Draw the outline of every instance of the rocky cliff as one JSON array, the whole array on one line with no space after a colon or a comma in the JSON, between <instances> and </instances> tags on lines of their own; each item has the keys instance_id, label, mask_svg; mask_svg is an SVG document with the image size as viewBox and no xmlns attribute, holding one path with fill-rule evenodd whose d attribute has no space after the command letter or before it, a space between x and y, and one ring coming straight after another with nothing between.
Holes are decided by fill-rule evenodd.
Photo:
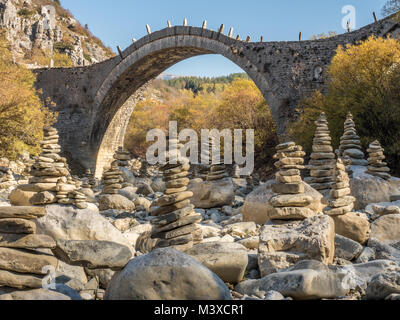
<instances>
[{"instance_id":1,"label":"rocky cliff","mask_svg":"<svg viewBox=\"0 0 400 320\"><path fill-rule=\"evenodd\" d=\"M7 38L10 42L14 53L16 61L25 63L31 67L52 66L85 66L102 61L115 55L110 48L105 47L99 39L92 35L87 26L83 27L72 15L69 11L63 8L58 0L0 0L0 30L4 30Z\"/></svg>"}]
</instances>

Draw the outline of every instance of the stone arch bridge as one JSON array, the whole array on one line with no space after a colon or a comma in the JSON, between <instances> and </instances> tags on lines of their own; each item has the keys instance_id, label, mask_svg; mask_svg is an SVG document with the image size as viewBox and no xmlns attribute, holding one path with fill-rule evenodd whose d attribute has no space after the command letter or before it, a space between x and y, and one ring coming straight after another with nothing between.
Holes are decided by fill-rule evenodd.
<instances>
[{"instance_id":1,"label":"stone arch bridge","mask_svg":"<svg viewBox=\"0 0 400 320\"><path fill-rule=\"evenodd\" d=\"M37 87L42 90L42 99L51 98L57 105L56 110L59 114L58 122L54 125L59 131L63 154L68 158L72 169L79 171L89 168L99 177L102 173L103 166L109 162L114 152L123 142L125 132L136 102L140 99L146 84L174 64L191 57L207 54L220 54L235 63L245 71L260 89L270 107L279 135L284 135L287 123L296 116L296 108L300 99L317 89L323 89L325 67L330 63L338 45L352 44L365 39L371 35L384 36L395 33L399 35L399 25L391 19L386 19L374 23L356 31L347 33L331 38L312 41L272 42L253 42L237 40L221 33L203 28L184 26L169 27L146 36L134 43L119 55L103 62L86 67L37 69Z\"/></svg>"}]
</instances>

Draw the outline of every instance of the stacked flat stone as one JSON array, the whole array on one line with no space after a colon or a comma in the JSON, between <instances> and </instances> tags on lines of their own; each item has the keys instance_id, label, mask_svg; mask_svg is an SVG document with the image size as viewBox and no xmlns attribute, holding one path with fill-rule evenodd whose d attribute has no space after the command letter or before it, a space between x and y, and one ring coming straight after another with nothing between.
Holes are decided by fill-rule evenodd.
<instances>
[{"instance_id":1,"label":"stacked flat stone","mask_svg":"<svg viewBox=\"0 0 400 320\"><path fill-rule=\"evenodd\" d=\"M61 177L57 182L56 186L57 196L56 194L57 199L57 203L65 205L70 205L74 204L74 200L71 197L71 192L73 192L76 190L76 186L74 182L68 177Z\"/></svg>"},{"instance_id":2,"label":"stacked flat stone","mask_svg":"<svg viewBox=\"0 0 400 320\"><path fill-rule=\"evenodd\" d=\"M48 272L57 269L58 261L54 256L41 253L36 249L54 249L56 246L54 239L46 235L42 235L36 234L36 227L35 220L46 215L46 209L43 207L0 207L0 286L9 287L21 290L42 288L42 285L47 283L44 280Z\"/></svg>"},{"instance_id":3,"label":"stacked flat stone","mask_svg":"<svg viewBox=\"0 0 400 320\"><path fill-rule=\"evenodd\" d=\"M314 122L317 126L313 142L311 159L307 168L310 172L310 177L305 178L305 182L309 183L309 185L323 194L329 191L333 181L333 171L335 164L335 155L333 151L328 123L325 113L321 113L320 117Z\"/></svg>"},{"instance_id":4,"label":"stacked flat stone","mask_svg":"<svg viewBox=\"0 0 400 320\"><path fill-rule=\"evenodd\" d=\"M220 161L221 162L214 162L212 158L211 159L211 163L209 172L207 175L207 181L215 181L223 179L228 177L228 173L226 172L226 168L225 164ZM211 139L214 143L211 145L215 146L215 143L219 143L220 142L213 137ZM212 147L212 157L214 151Z\"/></svg>"},{"instance_id":5,"label":"stacked flat stone","mask_svg":"<svg viewBox=\"0 0 400 320\"><path fill-rule=\"evenodd\" d=\"M354 207L355 198L351 195L350 180L346 172L346 168L341 158L338 158L335 166L334 181L328 202L328 206L323 210L325 214L332 216L338 216L346 214L352 211Z\"/></svg>"},{"instance_id":6,"label":"stacked flat stone","mask_svg":"<svg viewBox=\"0 0 400 320\"><path fill-rule=\"evenodd\" d=\"M128 167L129 165L129 161L131 160L131 156L129 151L125 150L123 147L119 147L115 154L113 155L114 159L118 161L118 166L123 167Z\"/></svg>"},{"instance_id":7,"label":"stacked flat stone","mask_svg":"<svg viewBox=\"0 0 400 320\"><path fill-rule=\"evenodd\" d=\"M344 135L341 137L339 150L340 150L342 156L348 156L351 161L351 165L367 166L368 163L362 150L360 138L357 133L355 123L354 123L352 114L349 112L347 116L346 120L344 124Z\"/></svg>"},{"instance_id":8,"label":"stacked flat stone","mask_svg":"<svg viewBox=\"0 0 400 320\"><path fill-rule=\"evenodd\" d=\"M369 149L367 150L369 155L368 162L367 173L381 178L387 180L391 178L390 171L389 167L387 167L387 162L383 161L386 159L384 154L384 150L377 139L369 145Z\"/></svg>"},{"instance_id":9,"label":"stacked flat stone","mask_svg":"<svg viewBox=\"0 0 400 320\"><path fill-rule=\"evenodd\" d=\"M68 182L70 175L66 161L66 159L60 156L61 148L58 142L59 137L56 128L49 127L44 129L44 140L41 142L42 152L33 165L30 173L32 177L29 180L29 184L23 187L24 191L42 192L49 191L57 193L57 196L60 191L60 197L57 197L59 203L63 203L65 198L68 197L61 196L66 190L70 191L75 189L74 185L69 185ZM47 202L41 203L36 202L35 205L47 204ZM62 188L57 188L57 186L62 186ZM68 185L65 189L63 185Z\"/></svg>"},{"instance_id":10,"label":"stacked flat stone","mask_svg":"<svg viewBox=\"0 0 400 320\"><path fill-rule=\"evenodd\" d=\"M17 185L17 183L15 179L11 169L2 167L0 167L0 189L7 189L13 186Z\"/></svg>"},{"instance_id":11,"label":"stacked flat stone","mask_svg":"<svg viewBox=\"0 0 400 320\"><path fill-rule=\"evenodd\" d=\"M77 190L75 190L69 195L73 201L73 203L76 207L80 209L84 209L88 208L87 200L86 195L81 192L80 192Z\"/></svg>"},{"instance_id":12,"label":"stacked flat stone","mask_svg":"<svg viewBox=\"0 0 400 320\"><path fill-rule=\"evenodd\" d=\"M276 147L277 152L273 158L278 160L275 165L279 171L276 175L276 179L277 183L271 185L272 191L278 195L271 198L269 202L273 208L270 218L273 220L303 220L315 215L314 211L306 207L313 201L312 197L305 195L305 187L300 174L300 170L305 169L304 165L304 160L305 152L302 151L302 147L297 145L293 142L289 142L287 143L281 144Z\"/></svg>"},{"instance_id":13,"label":"stacked flat stone","mask_svg":"<svg viewBox=\"0 0 400 320\"><path fill-rule=\"evenodd\" d=\"M201 222L202 216L194 211L194 207L189 200L193 195L192 191L187 191L187 186L189 182L188 176L190 167L189 160L179 155L177 159L171 156L171 150L167 155L167 164L162 167L163 179L166 184L166 189L163 196L154 201L149 215L156 217L152 221L153 229L152 234L152 238L157 240L156 247L171 247L183 251L192 247L193 245L202 241L202 233L197 223ZM171 141L177 146L179 151L181 146L177 140Z\"/></svg>"},{"instance_id":14,"label":"stacked flat stone","mask_svg":"<svg viewBox=\"0 0 400 320\"><path fill-rule=\"evenodd\" d=\"M111 163L111 167L108 170L104 171L103 176L104 185L102 193L105 194L118 194L118 190L122 189L123 178L119 169L118 162L119 164L118 160L116 160Z\"/></svg>"},{"instance_id":15,"label":"stacked flat stone","mask_svg":"<svg viewBox=\"0 0 400 320\"><path fill-rule=\"evenodd\" d=\"M87 169L84 176L85 178L84 185L83 183L82 188L95 189L96 189L97 185L97 183L96 178L95 180L93 173L92 175L91 169Z\"/></svg>"},{"instance_id":16,"label":"stacked flat stone","mask_svg":"<svg viewBox=\"0 0 400 320\"><path fill-rule=\"evenodd\" d=\"M203 180L207 180L207 175L209 174L210 170L211 157L210 146L210 141L211 140L207 139L204 141L202 141L201 151L200 158L200 163L198 167L197 177L203 179Z\"/></svg>"}]
</instances>

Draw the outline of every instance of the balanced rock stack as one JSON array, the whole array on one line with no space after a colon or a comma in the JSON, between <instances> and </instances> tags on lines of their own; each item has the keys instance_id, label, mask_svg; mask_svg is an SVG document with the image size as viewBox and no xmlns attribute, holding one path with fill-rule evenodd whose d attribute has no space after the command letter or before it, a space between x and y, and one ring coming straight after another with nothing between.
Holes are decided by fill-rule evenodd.
<instances>
[{"instance_id":1,"label":"balanced rock stack","mask_svg":"<svg viewBox=\"0 0 400 320\"><path fill-rule=\"evenodd\" d=\"M57 196L56 194L57 200L59 204L69 205L74 203L74 201L71 197L71 193L75 191L76 190L76 186L74 181L69 177L61 177L57 182L56 186Z\"/></svg>"},{"instance_id":2,"label":"balanced rock stack","mask_svg":"<svg viewBox=\"0 0 400 320\"><path fill-rule=\"evenodd\" d=\"M381 146L379 142L380 141L375 141L369 145L368 154L369 154L368 163L367 173L381 178L387 180L391 178L390 171L391 170L387 167L387 163L383 160L385 160L384 150Z\"/></svg>"},{"instance_id":3,"label":"balanced rock stack","mask_svg":"<svg viewBox=\"0 0 400 320\"><path fill-rule=\"evenodd\" d=\"M24 191L37 192L34 203L36 205L42 205L57 202L57 199L64 199L68 197L62 197L56 198L54 193L64 192L64 189L74 189L74 186L70 185L64 188L57 188L57 185L67 185L67 179L70 179L70 174L66 163L66 159L60 156L61 148L58 142L59 137L56 128L49 127L44 129L44 140L41 142L42 152L33 165L30 173L32 177L29 180L29 184L20 186L19 188ZM59 182L60 178L63 180Z\"/></svg>"},{"instance_id":4,"label":"balanced rock stack","mask_svg":"<svg viewBox=\"0 0 400 320\"><path fill-rule=\"evenodd\" d=\"M17 185L17 183L13 175L12 170L8 168L0 167L0 189L7 189L13 186Z\"/></svg>"},{"instance_id":5,"label":"balanced rock stack","mask_svg":"<svg viewBox=\"0 0 400 320\"><path fill-rule=\"evenodd\" d=\"M328 202L328 207L324 208L324 213L330 216L337 216L346 214L352 211L354 207L354 203L356 199L351 195L350 180L346 172L346 168L341 158L338 158L335 166L334 181Z\"/></svg>"},{"instance_id":6,"label":"balanced rock stack","mask_svg":"<svg viewBox=\"0 0 400 320\"><path fill-rule=\"evenodd\" d=\"M219 143L219 140L218 140L213 137L211 138L212 144L212 153L211 164L209 172L207 175L207 181L214 181L223 179L228 177L228 175L226 171L226 167L223 163L219 161L219 162L214 161L214 154L216 151L216 143Z\"/></svg>"},{"instance_id":7,"label":"balanced rock stack","mask_svg":"<svg viewBox=\"0 0 400 320\"><path fill-rule=\"evenodd\" d=\"M114 155L114 159L118 161L118 166L123 167L127 167L129 166L129 162L131 159L130 152L121 147L120 146Z\"/></svg>"},{"instance_id":8,"label":"balanced rock stack","mask_svg":"<svg viewBox=\"0 0 400 320\"><path fill-rule=\"evenodd\" d=\"M102 193L105 194L118 194L118 190L122 189L122 184L123 180L118 164L118 160L116 160L111 163L111 167L103 173L104 187Z\"/></svg>"},{"instance_id":9,"label":"balanced rock stack","mask_svg":"<svg viewBox=\"0 0 400 320\"><path fill-rule=\"evenodd\" d=\"M310 172L310 177L305 178L305 182L309 183L311 187L317 190L321 193L324 194L329 191L333 181L333 171L335 164L335 154L333 153L333 149L331 145L331 141L330 132L328 126L328 122L325 113L321 113L320 117L314 122L317 126L313 142L311 159L307 168Z\"/></svg>"},{"instance_id":10,"label":"balanced rock stack","mask_svg":"<svg viewBox=\"0 0 400 320\"><path fill-rule=\"evenodd\" d=\"M83 183L82 188L95 189L96 189L97 185L97 183L96 178L95 180L93 173L92 175L91 169L87 169L84 176L85 178L84 185Z\"/></svg>"},{"instance_id":11,"label":"balanced rock stack","mask_svg":"<svg viewBox=\"0 0 400 320\"><path fill-rule=\"evenodd\" d=\"M354 123L352 114L349 112L347 116L346 120L344 124L344 135L341 137L339 150L343 156L348 156L351 161L351 165L356 165L365 166L369 163L365 160L365 156L361 146L360 138L357 133L355 123Z\"/></svg>"},{"instance_id":12,"label":"balanced rock stack","mask_svg":"<svg viewBox=\"0 0 400 320\"><path fill-rule=\"evenodd\" d=\"M270 219L277 220L288 220L297 219L299 220L306 219L315 215L314 211L307 207L313 201L312 197L305 194L305 187L300 174L300 170L304 169L304 160L305 152L302 151L302 147L297 145L293 142L289 142L287 143L281 144L276 147L277 152L274 156L274 159L279 159L275 164L279 171L276 175L277 184L271 184L272 192L279 194L271 198L269 202L273 208Z\"/></svg>"},{"instance_id":13,"label":"balanced rock stack","mask_svg":"<svg viewBox=\"0 0 400 320\"><path fill-rule=\"evenodd\" d=\"M202 141L200 159L200 163L198 167L197 177L203 179L203 181L207 180L207 176L210 171L211 154L210 149L210 140L208 139L204 139L206 140Z\"/></svg>"},{"instance_id":14,"label":"balanced rock stack","mask_svg":"<svg viewBox=\"0 0 400 320\"><path fill-rule=\"evenodd\" d=\"M47 277L48 272L57 269L58 261L54 256L41 253L35 249L54 249L57 243L49 236L36 234L36 225L34 220L46 215L46 209L42 207L0 207L0 286L15 288L20 290L42 288L43 284L47 284L44 278Z\"/></svg>"},{"instance_id":15,"label":"balanced rock stack","mask_svg":"<svg viewBox=\"0 0 400 320\"><path fill-rule=\"evenodd\" d=\"M189 200L193 195L192 191L187 191L187 186L189 182L188 176L190 167L189 160L181 156L179 150L182 147L176 139L170 142L177 146L179 152L170 149L166 156L167 164L162 167L163 179L166 184L166 189L163 196L154 201L149 215L157 217L150 222L153 224L152 238L157 240L156 247L174 247L175 249L183 251L202 241L202 230L195 224L202 221L202 216L194 212L194 207ZM178 156L172 156L172 152Z\"/></svg>"}]
</instances>

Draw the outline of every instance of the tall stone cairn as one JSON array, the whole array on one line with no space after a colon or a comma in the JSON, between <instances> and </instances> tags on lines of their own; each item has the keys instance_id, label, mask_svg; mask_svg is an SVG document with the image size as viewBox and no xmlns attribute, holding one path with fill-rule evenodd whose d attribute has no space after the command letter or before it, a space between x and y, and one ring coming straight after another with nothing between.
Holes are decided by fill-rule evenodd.
<instances>
[{"instance_id":1,"label":"tall stone cairn","mask_svg":"<svg viewBox=\"0 0 400 320\"><path fill-rule=\"evenodd\" d=\"M207 181L215 181L223 179L228 177L228 173L226 171L226 167L224 163L220 160L219 162L214 162L212 158L211 159L211 163L209 172L207 175ZM215 151L215 143L219 143L219 140L216 140L215 137L211 137L212 146L211 151L211 156L213 156Z\"/></svg>"},{"instance_id":2,"label":"tall stone cairn","mask_svg":"<svg viewBox=\"0 0 400 320\"><path fill-rule=\"evenodd\" d=\"M387 166L387 162L383 161L386 159L384 154L384 150L377 139L369 145L369 149L367 151L369 155L368 162L367 173L381 178L387 180L391 178L390 172L390 168Z\"/></svg>"},{"instance_id":3,"label":"tall stone cairn","mask_svg":"<svg viewBox=\"0 0 400 320\"><path fill-rule=\"evenodd\" d=\"M35 251L37 249L54 249L56 246L54 239L46 235L42 235L36 234L36 227L35 220L46 215L46 209L43 207L23 207L14 206L10 207L0 207L0 287L4 286L21 290L42 288L43 283L47 283L43 280L46 277L50 266L57 270L58 261L55 257Z\"/></svg>"},{"instance_id":4,"label":"tall stone cairn","mask_svg":"<svg viewBox=\"0 0 400 320\"><path fill-rule=\"evenodd\" d=\"M174 247L175 249L183 251L202 241L202 231L196 224L202 221L202 216L194 211L194 207L189 200L193 195L192 191L187 191L187 186L189 182L188 176L190 167L189 160L179 154L176 164L172 164L171 157L171 149L167 154L167 164L162 167L163 179L166 184L166 189L163 196L154 201L149 215L156 217L151 222L153 226L152 238L157 240L156 247ZM176 139L172 142L177 146L178 150L182 147Z\"/></svg>"},{"instance_id":5,"label":"tall stone cairn","mask_svg":"<svg viewBox=\"0 0 400 320\"><path fill-rule=\"evenodd\" d=\"M362 150L360 138L357 133L355 123L354 123L352 114L349 112L347 116L346 120L344 124L344 135L341 137L339 149L341 153L341 155L349 157L351 161L351 165L367 166L368 163Z\"/></svg>"},{"instance_id":6,"label":"tall stone cairn","mask_svg":"<svg viewBox=\"0 0 400 320\"><path fill-rule=\"evenodd\" d=\"M118 161L118 166L120 167L124 167L124 168L129 166L129 161L131 160L131 156L129 151L124 149L122 146L120 146L115 153L113 157L114 157L114 159Z\"/></svg>"},{"instance_id":7,"label":"tall stone cairn","mask_svg":"<svg viewBox=\"0 0 400 320\"><path fill-rule=\"evenodd\" d=\"M273 208L270 218L273 220L303 220L315 215L314 211L306 207L313 201L312 197L305 195L305 187L300 174L300 170L305 169L304 165L304 160L305 152L302 151L302 147L297 145L293 142L290 142L281 144L276 147L277 152L273 158L278 160L275 164L276 168L279 170L276 176L277 183L271 185L272 191L278 195L271 198L269 202Z\"/></svg>"},{"instance_id":8,"label":"tall stone cairn","mask_svg":"<svg viewBox=\"0 0 400 320\"><path fill-rule=\"evenodd\" d=\"M346 214L352 211L354 207L355 197L351 196L350 181L348 174L346 172L346 168L344 164L342 159L339 157L336 162L335 168L334 179L334 184L332 185L332 189L330 193L330 197L328 200L328 206L323 209L324 213L331 216L338 216Z\"/></svg>"},{"instance_id":9,"label":"tall stone cairn","mask_svg":"<svg viewBox=\"0 0 400 320\"><path fill-rule=\"evenodd\" d=\"M120 171L119 166L118 167L119 162L118 160L114 160L111 164L110 168L104 171L103 176L104 186L102 192L104 194L118 194L118 190L122 189L123 178Z\"/></svg>"},{"instance_id":10,"label":"tall stone cairn","mask_svg":"<svg viewBox=\"0 0 400 320\"><path fill-rule=\"evenodd\" d=\"M305 178L305 182L309 183L311 187L317 190L323 194L329 191L333 183L333 172L335 164L335 155L333 151L328 123L325 113L322 113L315 123L317 126L313 142L311 159L307 168L310 172L310 177Z\"/></svg>"}]
</instances>

